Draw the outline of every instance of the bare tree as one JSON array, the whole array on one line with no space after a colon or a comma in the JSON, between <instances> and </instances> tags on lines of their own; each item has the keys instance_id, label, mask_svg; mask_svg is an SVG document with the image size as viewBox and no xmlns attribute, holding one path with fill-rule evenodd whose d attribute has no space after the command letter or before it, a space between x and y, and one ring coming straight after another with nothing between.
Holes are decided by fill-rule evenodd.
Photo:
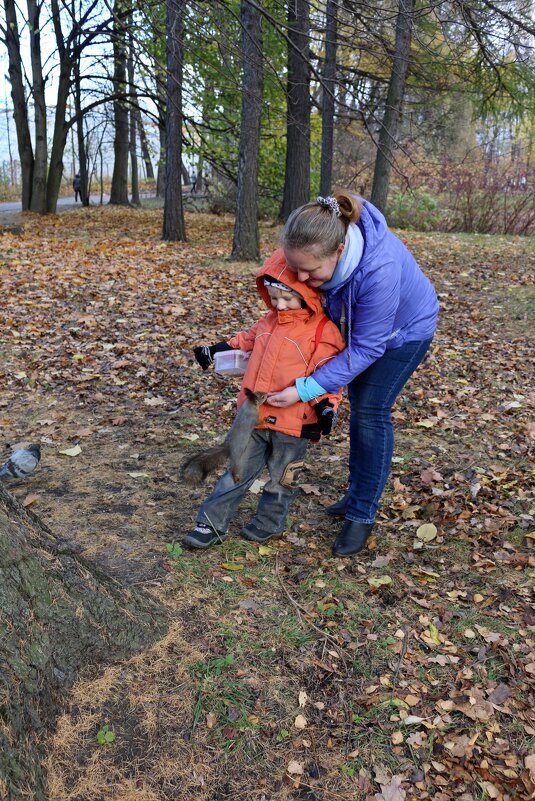
<instances>
[{"instance_id":1,"label":"bare tree","mask_svg":"<svg viewBox=\"0 0 535 801\"><path fill-rule=\"evenodd\" d=\"M327 196L331 193L333 150L336 73L337 39L337 0L327 0L326 7L325 52L325 57L323 73L322 98L322 133L321 156L320 185L320 195Z\"/></svg>"},{"instance_id":2,"label":"bare tree","mask_svg":"<svg viewBox=\"0 0 535 801\"><path fill-rule=\"evenodd\" d=\"M183 69L183 31L185 0L167 0L166 35L167 73L166 91L167 89L165 126L166 140L165 177L165 193L163 239L170 241L186 241L186 234L183 210L181 173L182 161L182 91Z\"/></svg>"},{"instance_id":3,"label":"bare tree","mask_svg":"<svg viewBox=\"0 0 535 801\"><path fill-rule=\"evenodd\" d=\"M260 12L246 0L241 0L240 13L243 30L243 79L240 142L238 165L238 178L236 210L233 244L231 258L239 260L255 260L260 258L259 236L257 216L258 212L257 190L263 86L262 19Z\"/></svg>"},{"instance_id":4,"label":"bare tree","mask_svg":"<svg viewBox=\"0 0 535 801\"><path fill-rule=\"evenodd\" d=\"M415 0L399 0L396 28L395 47L384 113L381 126L375 163L371 199L372 203L383 212L386 208L393 154L397 146L397 139L408 71Z\"/></svg>"},{"instance_id":5,"label":"bare tree","mask_svg":"<svg viewBox=\"0 0 535 801\"><path fill-rule=\"evenodd\" d=\"M287 142L284 189L280 216L284 221L296 207L310 201L310 71L309 48L310 12L310 0L291 0L288 4L288 68L287 91Z\"/></svg>"},{"instance_id":6,"label":"bare tree","mask_svg":"<svg viewBox=\"0 0 535 801\"><path fill-rule=\"evenodd\" d=\"M125 22L128 17L129 11L122 0L116 0L114 7L113 45L114 70L113 79L114 93L116 97L114 101L114 163L109 203L115 205L129 205L128 190L129 127L128 110L125 101L127 77L127 53L126 30Z\"/></svg>"}]
</instances>

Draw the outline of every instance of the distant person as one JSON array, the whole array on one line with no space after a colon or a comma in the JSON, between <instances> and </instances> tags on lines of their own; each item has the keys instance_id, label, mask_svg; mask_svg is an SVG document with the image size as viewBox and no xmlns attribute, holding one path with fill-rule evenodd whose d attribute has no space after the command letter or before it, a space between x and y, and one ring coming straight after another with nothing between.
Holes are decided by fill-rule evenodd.
<instances>
[{"instance_id":1,"label":"distant person","mask_svg":"<svg viewBox=\"0 0 535 801\"><path fill-rule=\"evenodd\" d=\"M79 197L82 201L81 194L81 179L79 173L77 173L74 178L72 184L75 195L75 202L77 202Z\"/></svg>"},{"instance_id":2,"label":"distant person","mask_svg":"<svg viewBox=\"0 0 535 801\"><path fill-rule=\"evenodd\" d=\"M196 191L197 177L195 172L192 172L191 177L191 193L193 193Z\"/></svg>"}]
</instances>

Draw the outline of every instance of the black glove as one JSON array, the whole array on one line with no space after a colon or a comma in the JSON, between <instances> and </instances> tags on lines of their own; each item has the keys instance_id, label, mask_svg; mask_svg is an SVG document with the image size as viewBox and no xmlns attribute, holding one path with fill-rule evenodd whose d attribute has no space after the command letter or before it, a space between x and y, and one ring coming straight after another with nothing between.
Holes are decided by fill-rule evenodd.
<instances>
[{"instance_id":1,"label":"black glove","mask_svg":"<svg viewBox=\"0 0 535 801\"><path fill-rule=\"evenodd\" d=\"M328 435L330 434L336 419L336 414L332 403L326 398L313 406L318 419L318 424L322 435Z\"/></svg>"},{"instance_id":2,"label":"black glove","mask_svg":"<svg viewBox=\"0 0 535 801\"><path fill-rule=\"evenodd\" d=\"M193 349L194 357L203 370L207 370L209 366L213 363L215 353L227 351L233 349L225 342L221 342L211 346L198 346Z\"/></svg>"}]
</instances>

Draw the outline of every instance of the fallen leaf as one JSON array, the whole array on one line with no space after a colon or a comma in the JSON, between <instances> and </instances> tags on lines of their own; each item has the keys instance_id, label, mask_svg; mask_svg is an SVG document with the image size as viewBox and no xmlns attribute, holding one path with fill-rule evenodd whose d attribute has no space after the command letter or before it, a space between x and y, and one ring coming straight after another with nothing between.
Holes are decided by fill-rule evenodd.
<instances>
[{"instance_id":1,"label":"fallen leaf","mask_svg":"<svg viewBox=\"0 0 535 801\"><path fill-rule=\"evenodd\" d=\"M304 708L308 700L308 696L306 692L304 691L300 691L298 696L299 706L302 708Z\"/></svg>"},{"instance_id":2,"label":"fallen leaf","mask_svg":"<svg viewBox=\"0 0 535 801\"><path fill-rule=\"evenodd\" d=\"M239 571L244 569L244 565L234 562L225 562L227 563L222 563L221 568L222 566L225 570L234 571Z\"/></svg>"},{"instance_id":3,"label":"fallen leaf","mask_svg":"<svg viewBox=\"0 0 535 801\"><path fill-rule=\"evenodd\" d=\"M439 633L437 628L434 624L430 624L428 628L429 633L429 637L432 641L434 643L438 645L442 644L441 643Z\"/></svg>"},{"instance_id":4,"label":"fallen leaf","mask_svg":"<svg viewBox=\"0 0 535 801\"><path fill-rule=\"evenodd\" d=\"M212 729L217 720L217 716L213 713L209 712L206 716L206 724L208 729Z\"/></svg>"},{"instance_id":5,"label":"fallen leaf","mask_svg":"<svg viewBox=\"0 0 535 801\"><path fill-rule=\"evenodd\" d=\"M298 487L306 494L314 494L320 497L321 493L319 486L310 484L302 484Z\"/></svg>"},{"instance_id":6,"label":"fallen leaf","mask_svg":"<svg viewBox=\"0 0 535 801\"><path fill-rule=\"evenodd\" d=\"M250 492L254 494L259 494L263 489L265 485L266 481L264 480L255 479L251 486L250 485L249 492Z\"/></svg>"},{"instance_id":7,"label":"fallen leaf","mask_svg":"<svg viewBox=\"0 0 535 801\"><path fill-rule=\"evenodd\" d=\"M270 555L273 551L274 550L270 547L265 545L260 545L258 549L258 553L263 556L268 555Z\"/></svg>"},{"instance_id":8,"label":"fallen leaf","mask_svg":"<svg viewBox=\"0 0 535 801\"><path fill-rule=\"evenodd\" d=\"M181 434L181 438L193 442L198 440L199 439L199 435L194 433L195 434Z\"/></svg>"},{"instance_id":9,"label":"fallen leaf","mask_svg":"<svg viewBox=\"0 0 535 801\"><path fill-rule=\"evenodd\" d=\"M149 477L149 474L145 472L128 472L128 475L133 478Z\"/></svg>"},{"instance_id":10,"label":"fallen leaf","mask_svg":"<svg viewBox=\"0 0 535 801\"><path fill-rule=\"evenodd\" d=\"M75 457L82 453L82 448L78 445L74 446L74 447L62 450L59 451L60 454L63 454L71 457Z\"/></svg>"},{"instance_id":11,"label":"fallen leaf","mask_svg":"<svg viewBox=\"0 0 535 801\"><path fill-rule=\"evenodd\" d=\"M288 765L287 769L290 774L295 775L302 775L304 770L302 765L293 759Z\"/></svg>"},{"instance_id":12,"label":"fallen leaf","mask_svg":"<svg viewBox=\"0 0 535 801\"><path fill-rule=\"evenodd\" d=\"M433 540L437 534L437 529L435 525L431 523L427 523L422 525L417 529L416 536L418 539L424 542L429 542Z\"/></svg>"},{"instance_id":13,"label":"fallen leaf","mask_svg":"<svg viewBox=\"0 0 535 801\"><path fill-rule=\"evenodd\" d=\"M394 775L389 783L390 784L381 784L381 793L376 793L375 796L376 801L403 801L406 797L405 791L401 788L402 776L398 775Z\"/></svg>"},{"instance_id":14,"label":"fallen leaf","mask_svg":"<svg viewBox=\"0 0 535 801\"><path fill-rule=\"evenodd\" d=\"M167 402L163 397L157 396L157 397L144 398L144 403L149 406L153 407L161 405L165 405Z\"/></svg>"},{"instance_id":15,"label":"fallen leaf","mask_svg":"<svg viewBox=\"0 0 535 801\"><path fill-rule=\"evenodd\" d=\"M384 585L388 585L392 583L392 578L387 575L376 577L371 577L367 579L370 586L377 588Z\"/></svg>"},{"instance_id":16,"label":"fallen leaf","mask_svg":"<svg viewBox=\"0 0 535 801\"><path fill-rule=\"evenodd\" d=\"M299 730L300 730L304 729L307 725L307 721L305 717L303 715L299 714L300 715L297 715L294 721L294 726Z\"/></svg>"},{"instance_id":17,"label":"fallen leaf","mask_svg":"<svg viewBox=\"0 0 535 801\"><path fill-rule=\"evenodd\" d=\"M29 506L35 502L35 501L39 500L40 496L34 493L29 493L25 498L22 503L22 506L25 507Z\"/></svg>"}]
</instances>

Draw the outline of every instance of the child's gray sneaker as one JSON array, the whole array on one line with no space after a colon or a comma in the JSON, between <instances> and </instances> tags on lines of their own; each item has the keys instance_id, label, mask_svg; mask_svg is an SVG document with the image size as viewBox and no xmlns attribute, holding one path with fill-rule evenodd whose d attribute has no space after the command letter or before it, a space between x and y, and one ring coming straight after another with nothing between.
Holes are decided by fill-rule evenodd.
<instances>
[{"instance_id":1,"label":"child's gray sneaker","mask_svg":"<svg viewBox=\"0 0 535 801\"><path fill-rule=\"evenodd\" d=\"M207 548L215 544L222 543L227 536L227 533L219 532L204 524L200 523L196 525L194 530L190 532L184 537L183 542L186 545L193 548Z\"/></svg>"}]
</instances>

